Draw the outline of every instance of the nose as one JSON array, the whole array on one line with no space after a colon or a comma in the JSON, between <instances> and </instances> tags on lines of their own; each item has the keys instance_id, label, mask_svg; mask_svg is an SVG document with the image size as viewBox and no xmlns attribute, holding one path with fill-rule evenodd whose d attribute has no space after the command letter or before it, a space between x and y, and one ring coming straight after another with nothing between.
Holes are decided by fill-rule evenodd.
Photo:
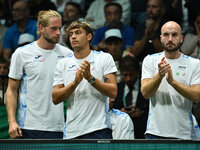
<instances>
[{"instance_id":1,"label":"nose","mask_svg":"<svg viewBox=\"0 0 200 150\"><path fill-rule=\"evenodd\" d=\"M147 6L147 10L146 8L147 12L152 12L152 7L151 6Z\"/></svg>"},{"instance_id":2,"label":"nose","mask_svg":"<svg viewBox=\"0 0 200 150\"><path fill-rule=\"evenodd\" d=\"M56 35L60 35L60 29L57 29L56 31Z\"/></svg>"},{"instance_id":3,"label":"nose","mask_svg":"<svg viewBox=\"0 0 200 150\"><path fill-rule=\"evenodd\" d=\"M117 19L117 15L113 13L112 13L110 17L112 21L116 20Z\"/></svg>"},{"instance_id":4,"label":"nose","mask_svg":"<svg viewBox=\"0 0 200 150\"><path fill-rule=\"evenodd\" d=\"M76 38L76 34L74 32L71 36L72 39L75 39Z\"/></svg>"},{"instance_id":5,"label":"nose","mask_svg":"<svg viewBox=\"0 0 200 150\"><path fill-rule=\"evenodd\" d=\"M132 80L131 79L131 76L129 75L127 75L125 80L128 81Z\"/></svg>"},{"instance_id":6,"label":"nose","mask_svg":"<svg viewBox=\"0 0 200 150\"><path fill-rule=\"evenodd\" d=\"M169 41L172 41L172 35L169 35Z\"/></svg>"},{"instance_id":7,"label":"nose","mask_svg":"<svg viewBox=\"0 0 200 150\"><path fill-rule=\"evenodd\" d=\"M4 70L3 67L0 67L0 74L4 74Z\"/></svg>"}]
</instances>

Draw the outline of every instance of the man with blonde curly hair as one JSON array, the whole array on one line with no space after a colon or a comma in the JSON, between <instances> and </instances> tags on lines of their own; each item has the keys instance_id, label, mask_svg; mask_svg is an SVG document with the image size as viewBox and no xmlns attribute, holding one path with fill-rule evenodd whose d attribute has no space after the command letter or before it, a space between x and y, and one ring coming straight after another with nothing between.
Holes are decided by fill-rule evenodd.
<instances>
[{"instance_id":1,"label":"man with blonde curly hair","mask_svg":"<svg viewBox=\"0 0 200 150\"><path fill-rule=\"evenodd\" d=\"M60 29L62 25L60 13L50 10L48 11L40 11L38 17L38 23L37 23L39 39L38 40L17 49L12 56L10 69L9 76L9 81L7 90L6 95L6 102L8 115L9 129L9 133L11 138L41 139L56 139L63 138L64 118L63 103L56 106L53 104L51 95L52 91L53 80L55 67L58 60L67 56L71 54L72 51L58 44L60 33ZM17 102L18 100L17 119L15 118L15 114L17 106Z\"/></svg>"}]
</instances>

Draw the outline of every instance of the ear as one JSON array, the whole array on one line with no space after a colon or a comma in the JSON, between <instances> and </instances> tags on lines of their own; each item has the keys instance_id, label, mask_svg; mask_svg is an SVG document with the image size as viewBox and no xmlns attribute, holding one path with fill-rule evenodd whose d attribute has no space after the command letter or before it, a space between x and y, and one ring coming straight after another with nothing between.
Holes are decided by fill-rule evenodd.
<instances>
[{"instance_id":1,"label":"ear","mask_svg":"<svg viewBox=\"0 0 200 150\"><path fill-rule=\"evenodd\" d=\"M43 26L40 24L38 27L40 31L43 29Z\"/></svg>"},{"instance_id":2,"label":"ear","mask_svg":"<svg viewBox=\"0 0 200 150\"><path fill-rule=\"evenodd\" d=\"M160 40L162 43L162 35L160 35Z\"/></svg>"},{"instance_id":3,"label":"ear","mask_svg":"<svg viewBox=\"0 0 200 150\"><path fill-rule=\"evenodd\" d=\"M88 41L90 41L92 38L92 34L90 32L87 36Z\"/></svg>"},{"instance_id":4,"label":"ear","mask_svg":"<svg viewBox=\"0 0 200 150\"><path fill-rule=\"evenodd\" d=\"M183 41L183 35L181 35L181 44Z\"/></svg>"}]
</instances>

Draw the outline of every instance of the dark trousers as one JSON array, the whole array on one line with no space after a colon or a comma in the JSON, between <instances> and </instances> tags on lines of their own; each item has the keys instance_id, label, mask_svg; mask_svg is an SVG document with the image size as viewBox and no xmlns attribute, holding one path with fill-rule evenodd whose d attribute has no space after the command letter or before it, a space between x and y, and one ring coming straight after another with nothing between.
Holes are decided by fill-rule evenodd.
<instances>
[{"instance_id":1,"label":"dark trousers","mask_svg":"<svg viewBox=\"0 0 200 150\"><path fill-rule=\"evenodd\" d=\"M177 139L177 138L163 137L150 134L146 134L145 137L145 139Z\"/></svg>"},{"instance_id":2,"label":"dark trousers","mask_svg":"<svg viewBox=\"0 0 200 150\"><path fill-rule=\"evenodd\" d=\"M73 139L112 139L112 130L107 128L105 129L104 129L92 132L81 136L79 136Z\"/></svg>"},{"instance_id":3,"label":"dark trousers","mask_svg":"<svg viewBox=\"0 0 200 150\"><path fill-rule=\"evenodd\" d=\"M25 139L63 139L63 132L57 132L45 131L31 130L21 129L22 131L22 137L20 138Z\"/></svg>"}]
</instances>

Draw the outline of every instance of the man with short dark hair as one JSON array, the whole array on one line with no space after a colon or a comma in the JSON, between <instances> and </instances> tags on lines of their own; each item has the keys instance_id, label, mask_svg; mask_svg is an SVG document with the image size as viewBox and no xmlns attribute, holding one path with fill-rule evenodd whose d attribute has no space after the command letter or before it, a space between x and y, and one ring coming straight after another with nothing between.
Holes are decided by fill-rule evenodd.
<instances>
[{"instance_id":1,"label":"man with short dark hair","mask_svg":"<svg viewBox=\"0 0 200 150\"><path fill-rule=\"evenodd\" d=\"M146 128L146 125L148 113L148 101L143 97L141 92L140 89L141 84L140 82L141 74L139 62L135 57L129 56L125 56L120 62L120 68L122 79L122 80L118 85L118 91L117 96L114 103L114 108L118 109L128 114L131 118L133 122L134 128L134 134L136 139L143 139Z\"/></svg>"},{"instance_id":2,"label":"man with short dark hair","mask_svg":"<svg viewBox=\"0 0 200 150\"><path fill-rule=\"evenodd\" d=\"M3 42L3 54L5 59L9 60L12 54L16 49L18 46L18 41L20 34L24 33L28 33L33 35L35 39L38 39L37 30L37 22L34 20L29 19L29 16L30 12L29 7L26 1L22 0L18 0L20 1L15 2L13 6L12 15L13 15L13 19L15 22L16 23L9 28L8 28L4 35Z\"/></svg>"},{"instance_id":3,"label":"man with short dark hair","mask_svg":"<svg viewBox=\"0 0 200 150\"><path fill-rule=\"evenodd\" d=\"M62 19L63 17L63 24L64 24L61 29L61 33L59 43L60 44L64 46L71 47L70 44L68 37L69 38L66 32L66 30L71 23L76 20L78 20L81 16L82 12L81 8L79 4L74 2L67 2L65 6L65 10L64 8Z\"/></svg>"},{"instance_id":4,"label":"man with short dark hair","mask_svg":"<svg viewBox=\"0 0 200 150\"><path fill-rule=\"evenodd\" d=\"M120 31L122 35L123 42L122 51L125 50L127 50L129 53L132 49L132 48L134 40L135 35L134 30L134 29L130 27L123 24L120 20L122 16L122 7L120 4L112 2L106 4L104 9L106 21L106 25L97 29L95 33L94 38L92 44L93 45L95 49L97 49L97 45L105 39L105 33L107 30L115 28L120 30Z\"/></svg>"},{"instance_id":5,"label":"man with short dark hair","mask_svg":"<svg viewBox=\"0 0 200 150\"><path fill-rule=\"evenodd\" d=\"M98 52L90 49L90 42L92 39L93 31L90 25L85 22L75 21L70 24L67 30L69 37L71 45L74 51L74 54L58 62L55 73L53 91L52 95L54 104L58 104L66 100L67 104L66 129L66 139L70 139L74 138L79 139L112 139L112 132L109 125L108 120L108 115L109 108L107 102L108 97L114 99L117 94L117 83L115 74L117 71L114 61L111 55L107 53L100 51Z\"/></svg>"},{"instance_id":6,"label":"man with short dark hair","mask_svg":"<svg viewBox=\"0 0 200 150\"><path fill-rule=\"evenodd\" d=\"M148 18L143 22L137 26L135 35L135 40L134 42L132 51L131 51L135 57L137 57L140 62L142 62L145 56L149 54L151 54L162 51L162 45L160 41L160 30L165 21L165 19L163 19L163 16L165 12L165 6L163 0L148 0L146 10Z\"/></svg>"}]
</instances>

